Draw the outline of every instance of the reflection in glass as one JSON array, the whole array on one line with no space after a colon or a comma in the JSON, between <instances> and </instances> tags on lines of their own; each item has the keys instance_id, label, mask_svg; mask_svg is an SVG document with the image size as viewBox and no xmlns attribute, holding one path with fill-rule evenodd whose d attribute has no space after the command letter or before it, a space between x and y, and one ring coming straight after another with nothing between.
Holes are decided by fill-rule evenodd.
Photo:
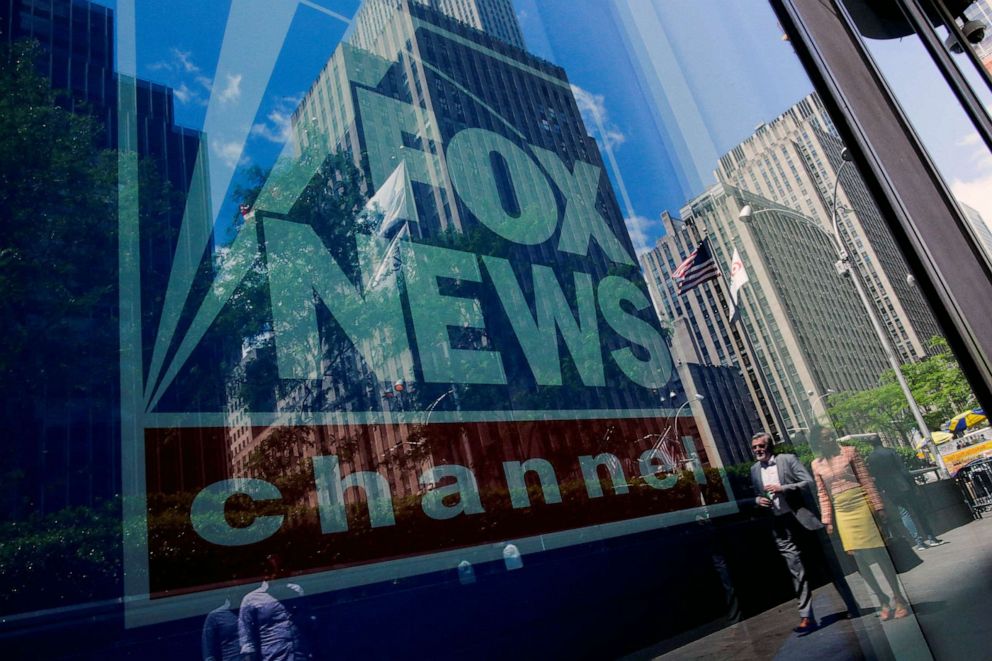
<instances>
[{"instance_id":1,"label":"reflection in glass","mask_svg":"<svg viewBox=\"0 0 992 661\"><path fill-rule=\"evenodd\" d=\"M992 162L990 151L923 45L920 36L913 32L908 23L904 23L898 38L865 38L863 42L958 203L979 248L992 257L992 208L988 203L988 172ZM968 61L956 38L952 37L935 12L932 18L936 37L948 46L953 67L964 76L971 91L980 100L975 110L987 116L992 103L992 96L986 75ZM951 14L957 14L959 27L970 26L969 31L973 38L984 37L977 42L968 44L981 58L987 49L988 35L978 29L988 11L987 0L972 2L944 3Z\"/></svg>"},{"instance_id":2,"label":"reflection in glass","mask_svg":"<svg viewBox=\"0 0 992 661\"><path fill-rule=\"evenodd\" d=\"M2 5L4 34L13 34L1 60L5 243L0 259L8 340L1 360L10 443L3 457L3 588L4 630L29 639L44 631L43 652L123 656L166 640L193 656L276 655L298 644L344 656L399 656L421 648L452 656L502 655L527 638L531 655L611 656L728 634L727 623L764 616L793 597L788 571L776 555L772 513L754 508L750 437L766 428L801 462L813 459L809 441L821 423L862 455L876 435L915 470L927 507L906 517L920 535L943 534L954 551L976 529L954 519L953 483L935 479L931 458L964 467L984 444L954 437L926 454L876 334L825 231L838 229L930 431L977 405L861 176L845 163L837 131L768 10L746 3L387 0L259 3L114 3L114 11L84 0L18 0ZM891 633L928 615L918 603L930 562L902 575L913 618L838 620L850 602L826 582L845 579L828 549L824 576L810 575L822 623L843 629L857 655L913 638ZM434 608L442 604L446 636L438 642Z\"/></svg>"},{"instance_id":3,"label":"reflection in glass","mask_svg":"<svg viewBox=\"0 0 992 661\"><path fill-rule=\"evenodd\" d=\"M718 472L720 452L704 441L696 454L683 449L699 432L684 399L674 411L661 407L657 392L681 391L598 148L588 137L572 90L562 69L512 46L514 31L481 33L419 3L368 2L356 13L350 37L335 48L288 119L287 146L268 171L255 167L235 175L236 214L206 271L172 270L156 328L145 329L149 425L141 442L146 464L149 592L158 596L223 580L249 581L260 556L285 548L285 572L302 573L401 559L461 546L569 532L584 527L679 512L702 503L732 505ZM195 375L217 374L219 365L223 383Z\"/></svg>"}]
</instances>

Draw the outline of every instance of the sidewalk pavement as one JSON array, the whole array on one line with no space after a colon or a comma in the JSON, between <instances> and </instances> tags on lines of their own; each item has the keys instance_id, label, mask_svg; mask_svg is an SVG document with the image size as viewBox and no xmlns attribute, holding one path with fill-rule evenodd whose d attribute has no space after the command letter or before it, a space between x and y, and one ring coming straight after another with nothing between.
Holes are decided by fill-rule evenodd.
<instances>
[{"instance_id":1,"label":"sidewalk pavement","mask_svg":"<svg viewBox=\"0 0 992 661\"><path fill-rule=\"evenodd\" d=\"M882 622L877 616L877 605L856 572L847 577L866 613L859 618L845 619L843 603L832 586L827 584L814 592L814 609L822 625L815 632L801 636L791 631L798 623L794 601L790 601L751 618L713 633L659 656L646 649L630 657L637 659L727 659L742 660L789 659L838 661L864 659L945 659L992 660L992 643L988 631L992 598L992 517L970 522L941 536L948 544L919 552L924 563L899 577L916 616Z\"/></svg>"}]
</instances>

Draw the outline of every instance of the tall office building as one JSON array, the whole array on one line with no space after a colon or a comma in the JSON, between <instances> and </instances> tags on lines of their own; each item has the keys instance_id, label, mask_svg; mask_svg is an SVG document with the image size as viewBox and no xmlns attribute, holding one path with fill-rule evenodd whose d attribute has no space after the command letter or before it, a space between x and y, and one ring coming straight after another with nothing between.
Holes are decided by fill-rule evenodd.
<instances>
[{"instance_id":1,"label":"tall office building","mask_svg":"<svg viewBox=\"0 0 992 661\"><path fill-rule=\"evenodd\" d=\"M512 0L410 0L477 30L499 41L523 50L525 46L522 33L513 8ZM364 0L354 18L350 38L352 45L365 50L376 51L386 26L392 19L394 12L404 6L403 0Z\"/></svg>"},{"instance_id":2,"label":"tall office building","mask_svg":"<svg viewBox=\"0 0 992 661\"><path fill-rule=\"evenodd\" d=\"M992 229L989 225L977 210L961 202L959 202L966 218L970 223L979 242L985 249L992 256Z\"/></svg>"},{"instance_id":3,"label":"tall office building","mask_svg":"<svg viewBox=\"0 0 992 661\"><path fill-rule=\"evenodd\" d=\"M709 365L698 363L684 363L679 366L679 372L683 382L689 385L695 395L703 396L700 405L704 415L698 420L701 436L708 439L720 456L723 466L737 465L754 461L750 445L751 437L760 431L771 428L763 424L755 406L742 371L737 366Z\"/></svg>"},{"instance_id":4,"label":"tall office building","mask_svg":"<svg viewBox=\"0 0 992 661\"><path fill-rule=\"evenodd\" d=\"M746 223L738 219L744 204L756 210L776 208L773 202L725 184L717 184L681 208L681 221L663 214L666 232L654 249L642 256L642 265L656 306L661 317L674 320L673 357L678 361L708 365L736 366L743 371L750 395L765 426L787 437L806 430L825 416L824 396L829 391L861 390L874 387L888 363L851 282L834 270L835 255L829 239L812 225L787 214L766 213ZM712 250L724 273L728 273L734 249L738 250L750 279L740 292L740 321L730 324L727 315L729 296L723 279L711 280L679 296L671 274L705 236L709 239Z\"/></svg>"},{"instance_id":5,"label":"tall office building","mask_svg":"<svg viewBox=\"0 0 992 661\"><path fill-rule=\"evenodd\" d=\"M468 25L477 28L499 40L521 49L526 49L521 29L514 12L512 0L430 0L432 6L442 13L451 16Z\"/></svg>"},{"instance_id":6,"label":"tall office building","mask_svg":"<svg viewBox=\"0 0 992 661\"><path fill-rule=\"evenodd\" d=\"M419 193L433 197L428 204L417 199L418 227L423 231L463 230L445 152L439 147L462 128L510 126L525 141L568 157L594 162L599 171L603 169L594 140L587 134L563 69L521 51L511 57L521 65L502 66L499 52L505 40L464 21L447 10L462 3L415 0L369 0L358 9L347 44L337 49L292 115L293 127L297 142L304 147L314 144L315 136L332 151L359 154L381 148L380 144L368 144L358 111L361 90L348 84L349 71L381 69L375 83L414 108L394 108L409 117L410 131L397 127L415 153L426 149L431 156L407 162L409 167L425 168L432 190ZM612 194L598 204L615 228L623 228L622 216ZM377 189L392 172L373 160L369 180ZM510 0L479 1L478 5L511 5ZM515 32L520 28L508 8Z\"/></svg>"},{"instance_id":7,"label":"tall office building","mask_svg":"<svg viewBox=\"0 0 992 661\"><path fill-rule=\"evenodd\" d=\"M369 193L381 190L402 162L406 166L401 181L412 203L405 226L416 245L442 244L482 254L504 255L526 273L539 264L562 281L570 281L577 266L596 283L617 274L640 280L634 252L596 144L587 132L563 69L506 44L519 42L489 28L479 30L467 24L452 8L459 3L367 2L356 15L350 39L336 50L293 114L293 130L302 150L350 154L365 173ZM476 293L490 333L459 333L459 346L476 351L502 351L507 385L489 389L423 382L414 391L386 403L368 402L386 412L432 407L435 421L451 410L487 410L507 406L520 411L561 407L565 421L552 423L541 439L520 436L516 426L481 425L450 439L439 461L464 464L494 480L499 476L495 456L512 456L523 447L565 448L578 438L569 408L603 411L622 409L657 410L660 390L636 390L620 384L598 388L537 387L519 348L508 348L499 338L516 334L499 300L491 293ZM488 213L469 190L487 185L485 196L517 214L556 216L555 204L570 205L561 222L564 228L550 241L527 241L513 245L511 252L481 219ZM409 432L423 432L423 426L392 429L387 424L371 431L356 455L370 466L399 451ZM596 443L645 445L662 431L646 421L591 424ZM359 361L340 388L357 394L370 380ZM569 355L566 379L590 380L586 359ZM536 300L538 287L529 275L519 282L525 300ZM700 447L699 456L706 462L718 462L720 455L713 447ZM506 7L505 17L510 21L509 2L477 3L476 7ZM693 420L680 421L679 432L695 433ZM640 316L653 317L645 290ZM543 197L553 182L562 197ZM390 483L401 484L406 476L396 473ZM540 210L531 202L545 199ZM695 400L691 412L701 414ZM430 434L444 434L437 426Z\"/></svg>"},{"instance_id":8,"label":"tall office building","mask_svg":"<svg viewBox=\"0 0 992 661\"><path fill-rule=\"evenodd\" d=\"M114 69L114 18L112 9L84 0L11 0L0 4L0 36L8 45L20 40L37 40L43 54L36 61L39 72L49 80L53 89L63 92L56 101L66 109L91 116L100 124L102 144L108 148L117 148L118 79ZM135 82L137 114L137 150L140 156L153 160L175 190L185 193L189 188L196 159L201 156L201 133L175 124L173 89L138 78Z\"/></svg>"},{"instance_id":9,"label":"tall office building","mask_svg":"<svg viewBox=\"0 0 992 661\"><path fill-rule=\"evenodd\" d=\"M838 174L844 162L841 155L843 146L818 96L811 94L767 124L759 125L753 134L720 159L717 174L720 181L753 193L811 218L828 231L832 231L831 203ZM852 167L845 167L836 188L838 222L843 241L863 279L892 344L904 363L927 356L929 339L942 333L921 292L907 280L908 268L863 180Z\"/></svg>"},{"instance_id":10,"label":"tall office building","mask_svg":"<svg viewBox=\"0 0 992 661\"><path fill-rule=\"evenodd\" d=\"M12 0L0 4L0 37L9 45L21 40L36 40L42 55L35 61L39 73L49 80L52 88L60 92L55 101L67 110L92 117L100 128L101 146L112 150L118 147L118 77L114 67L114 14L112 9L86 0ZM201 133L177 124L174 109L175 98L172 88L142 79L134 79L135 102L134 145L130 145L144 162L154 164L157 178L171 188L167 218L161 226L143 232L142 258L153 278L164 280L168 275L178 245L176 240L186 207L186 196L194 186L193 177L199 176L198 186L206 190L207 155L206 142ZM208 223L209 209L204 199L197 198L201 205L190 214ZM197 176L194 168L199 159L202 165Z\"/></svg>"}]
</instances>

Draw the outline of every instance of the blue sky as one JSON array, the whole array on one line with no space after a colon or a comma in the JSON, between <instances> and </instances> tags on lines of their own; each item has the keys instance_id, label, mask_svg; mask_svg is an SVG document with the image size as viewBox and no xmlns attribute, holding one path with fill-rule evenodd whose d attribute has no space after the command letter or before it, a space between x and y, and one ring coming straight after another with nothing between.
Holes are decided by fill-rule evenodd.
<instances>
[{"instance_id":1,"label":"blue sky","mask_svg":"<svg viewBox=\"0 0 992 661\"><path fill-rule=\"evenodd\" d=\"M240 169L250 165L270 167L289 139L290 115L343 36L359 0L340 0L322 5L307 1L239 0L237 12L231 13L229 3L180 0L168 3L138 3L136 16L137 52L137 75L174 88L177 123L206 132L210 158L211 194L219 228L225 227L237 210L227 194Z\"/></svg>"},{"instance_id":2,"label":"blue sky","mask_svg":"<svg viewBox=\"0 0 992 661\"><path fill-rule=\"evenodd\" d=\"M751 134L758 123L771 120L813 89L768 4L742 0L576 2L567 0L515 0L530 50L563 66L578 89L577 97L589 118L588 127L617 164L611 171L632 237L642 250L652 245L661 231L657 215L666 209L676 215L680 206L713 182L712 172L716 159ZM988 225L992 220L992 156L942 79L916 36L897 40L865 41L954 195L980 212ZM992 95L962 56L955 57L988 107L992 107Z\"/></svg>"},{"instance_id":3,"label":"blue sky","mask_svg":"<svg viewBox=\"0 0 992 661\"><path fill-rule=\"evenodd\" d=\"M719 157L813 90L768 6L749 0L697 0L686 2L631 0L516 0L517 11L530 51L565 68L589 132L598 140L630 234L638 253L651 248L664 231L658 216L666 210L677 216L680 208L714 182L713 172ZM284 150L294 151L289 141L290 116L346 32L360 0L237 0L235 12L222 2L179 0L169 3L136 3L136 75L173 88L177 123L204 132L209 152L209 178L216 236L222 245L237 208L228 195L242 168L252 165L269 168ZM984 204L992 187L992 161L967 122L954 115L958 107L939 96L941 85L925 83L921 60L905 56L906 43L892 42L873 45L893 81L904 93L955 192L975 191L971 204L992 219ZM196 234L189 222L190 243L208 245L209 230ZM167 329L155 356L165 357L171 331ZM178 319L183 302L177 297L172 312L162 318ZM118 24L118 33L126 44L130 27ZM192 277L196 264L173 270Z\"/></svg>"},{"instance_id":4,"label":"blue sky","mask_svg":"<svg viewBox=\"0 0 992 661\"><path fill-rule=\"evenodd\" d=\"M662 230L658 217L664 209L674 212L711 182L716 158L751 133L757 123L770 119L810 91L810 85L768 7L745 0L695 0L691 3L610 3L599 0L515 0L529 50L566 68L592 133L599 141L632 235L641 248L651 246ZM267 166L277 157L287 136L289 115L344 33L348 25L334 16L351 17L359 0L283 1L242 0L239 6L248 17L224 39L229 3L182 0L168 3L137 3L137 75L174 88L178 123L208 132L211 157L211 182L215 198L222 198L233 171L250 163ZM229 202L215 208L221 217L234 211ZM275 49L278 53L274 68L264 60ZM658 35L665 35L666 49L657 49Z\"/></svg>"},{"instance_id":5,"label":"blue sky","mask_svg":"<svg viewBox=\"0 0 992 661\"><path fill-rule=\"evenodd\" d=\"M956 198L979 211L986 223L992 223L992 156L925 51L918 38L913 36L900 39L866 42L884 77L898 98L912 124ZM960 54L952 58L961 66L973 87L980 93L987 108L992 106L989 90Z\"/></svg>"},{"instance_id":6,"label":"blue sky","mask_svg":"<svg viewBox=\"0 0 992 661\"><path fill-rule=\"evenodd\" d=\"M571 2L567 0L515 0L530 50L563 66L580 93L576 95L588 115L602 116L606 131L597 131L594 120L587 123L604 150L612 149L618 168L611 172L635 243L642 249L653 245L662 230L658 217L664 209L676 215L680 206L710 185L717 158L752 133L756 125L773 118L813 89L768 5L746 0L696 0L688 2Z\"/></svg>"},{"instance_id":7,"label":"blue sky","mask_svg":"<svg viewBox=\"0 0 992 661\"><path fill-rule=\"evenodd\" d=\"M565 68L590 132L598 140L635 245L641 250L651 247L663 231L658 217L665 209L676 215L680 207L712 183L716 159L752 133L756 125L772 119L813 89L768 5L750 0L695 0L688 2L629 0L514 0L529 51ZM167 3L137 3L137 74L174 88L178 123L208 132L212 192L218 217L229 218L235 209L225 196L237 168L250 164L271 165L287 140L290 114L344 34L360 0L239 0L238 22L228 26L230 3L177 0ZM936 86L918 84L926 68L919 47L906 40L870 44L915 117L939 164L957 195L992 219L992 160L965 119L954 116L949 101L932 97ZM924 86L932 93L917 93Z\"/></svg>"}]
</instances>

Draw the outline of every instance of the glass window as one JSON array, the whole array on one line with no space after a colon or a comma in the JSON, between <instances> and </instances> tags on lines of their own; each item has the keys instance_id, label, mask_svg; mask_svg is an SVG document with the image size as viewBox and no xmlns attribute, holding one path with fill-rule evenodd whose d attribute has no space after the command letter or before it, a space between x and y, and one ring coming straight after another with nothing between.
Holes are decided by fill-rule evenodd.
<instances>
[{"instance_id":1,"label":"glass window","mask_svg":"<svg viewBox=\"0 0 992 661\"><path fill-rule=\"evenodd\" d=\"M927 27L927 36L933 38L932 47L948 58L949 70L960 77L967 94L973 95L974 109L981 119L970 116L948 84L932 51L928 51L925 41L894 2L891 16L885 16L884 27L880 34L866 28L867 34L862 40L958 204L976 245L992 261L992 207L988 206L989 175L992 164L992 132L984 140L982 128L977 121L991 128L992 87L989 28L990 5L988 0L962 1L935 0L916 7L916 2L908 2L906 11L917 8ZM875 15L857 13L858 18L863 24ZM956 28L952 36L951 20Z\"/></svg>"},{"instance_id":2,"label":"glass window","mask_svg":"<svg viewBox=\"0 0 992 661\"><path fill-rule=\"evenodd\" d=\"M32 657L248 658L718 657L745 644L759 658L981 657L991 532L979 513L988 509L992 432L925 293L915 282L886 219L769 6L742 0L603 2L595 0L313 0L274 3L15 0L0 5L6 37L0 59L4 323L2 400L7 416L2 457L0 632Z\"/></svg>"}]
</instances>

